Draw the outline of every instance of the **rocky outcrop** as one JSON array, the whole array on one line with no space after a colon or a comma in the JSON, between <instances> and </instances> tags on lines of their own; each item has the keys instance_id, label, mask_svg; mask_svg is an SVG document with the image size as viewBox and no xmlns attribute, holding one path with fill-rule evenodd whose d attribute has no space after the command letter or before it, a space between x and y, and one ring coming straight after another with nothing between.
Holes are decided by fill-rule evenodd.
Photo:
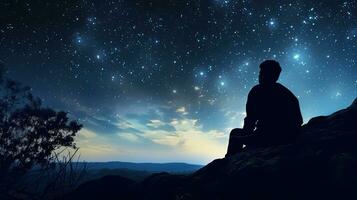
<instances>
[{"instance_id":1,"label":"rocky outcrop","mask_svg":"<svg viewBox=\"0 0 357 200\"><path fill-rule=\"evenodd\" d=\"M269 147L250 149L227 158L217 159L194 173L186 176L172 175L165 173L153 175L142 182L131 185L127 198L138 199L229 199L347 199L357 199L357 98L351 106L327 116L322 116L311 119L307 124L303 126L301 135L295 143ZM121 199L115 196L111 199ZM94 189L86 192L94 192ZM111 183L119 187L116 183Z\"/></svg>"}]
</instances>

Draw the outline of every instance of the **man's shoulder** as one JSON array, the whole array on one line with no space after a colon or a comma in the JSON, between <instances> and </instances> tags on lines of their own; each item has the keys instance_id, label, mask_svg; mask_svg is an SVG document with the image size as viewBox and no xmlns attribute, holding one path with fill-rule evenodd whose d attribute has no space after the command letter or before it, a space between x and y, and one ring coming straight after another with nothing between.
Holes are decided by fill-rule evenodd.
<instances>
[{"instance_id":1,"label":"man's shoulder","mask_svg":"<svg viewBox=\"0 0 357 200\"><path fill-rule=\"evenodd\" d=\"M283 85L279 83L274 83L273 85L265 86L261 84L256 84L258 85L253 86L249 93L250 96L253 96L260 93L265 93L270 91L271 92L275 91L276 92L279 94L284 95L284 94L288 96L295 97L296 99L296 97L288 88ZM276 89L273 89L274 88Z\"/></svg>"},{"instance_id":2,"label":"man's shoulder","mask_svg":"<svg viewBox=\"0 0 357 200\"><path fill-rule=\"evenodd\" d=\"M250 91L249 94L249 95L253 95L259 92L262 88L263 87L259 84L258 84L254 86L253 86Z\"/></svg>"},{"instance_id":3,"label":"man's shoulder","mask_svg":"<svg viewBox=\"0 0 357 200\"><path fill-rule=\"evenodd\" d=\"M280 83L277 82L276 84L275 82L275 86L280 89L282 90L289 91L290 91L288 88Z\"/></svg>"},{"instance_id":4,"label":"man's shoulder","mask_svg":"<svg viewBox=\"0 0 357 200\"><path fill-rule=\"evenodd\" d=\"M251 91L255 91L260 90L262 89L262 85L260 84L258 84L254 86L251 88Z\"/></svg>"},{"instance_id":5,"label":"man's shoulder","mask_svg":"<svg viewBox=\"0 0 357 200\"><path fill-rule=\"evenodd\" d=\"M277 87L282 91L288 95L294 98L296 98L296 97L292 92L292 91L288 89L288 88L283 85L279 83L276 83Z\"/></svg>"}]
</instances>

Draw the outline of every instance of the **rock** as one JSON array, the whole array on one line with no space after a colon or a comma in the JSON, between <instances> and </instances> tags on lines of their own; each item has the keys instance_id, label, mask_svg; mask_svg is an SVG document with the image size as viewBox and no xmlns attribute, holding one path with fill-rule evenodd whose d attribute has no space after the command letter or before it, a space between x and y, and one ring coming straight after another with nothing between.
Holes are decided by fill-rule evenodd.
<instances>
[{"instance_id":1,"label":"rock","mask_svg":"<svg viewBox=\"0 0 357 200\"><path fill-rule=\"evenodd\" d=\"M357 97L353 102L349 108L352 109L357 109Z\"/></svg>"}]
</instances>

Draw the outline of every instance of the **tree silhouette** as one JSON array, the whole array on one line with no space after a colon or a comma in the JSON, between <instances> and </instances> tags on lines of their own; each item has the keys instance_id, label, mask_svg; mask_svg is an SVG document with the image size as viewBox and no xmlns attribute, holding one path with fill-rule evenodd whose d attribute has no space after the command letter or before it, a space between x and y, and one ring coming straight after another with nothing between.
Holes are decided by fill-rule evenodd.
<instances>
[{"instance_id":1,"label":"tree silhouette","mask_svg":"<svg viewBox=\"0 0 357 200\"><path fill-rule=\"evenodd\" d=\"M41 105L41 100L33 96L29 87L22 86L20 83L5 77L5 70L4 66L0 65L0 183L4 183L8 185L14 177L23 175L27 171L35 166L47 166L57 160L54 154L62 149L60 148L70 148L77 149L73 139L76 133L81 129L82 125L69 119L66 112L60 111L56 111L50 108L46 108Z\"/></svg>"}]
</instances>

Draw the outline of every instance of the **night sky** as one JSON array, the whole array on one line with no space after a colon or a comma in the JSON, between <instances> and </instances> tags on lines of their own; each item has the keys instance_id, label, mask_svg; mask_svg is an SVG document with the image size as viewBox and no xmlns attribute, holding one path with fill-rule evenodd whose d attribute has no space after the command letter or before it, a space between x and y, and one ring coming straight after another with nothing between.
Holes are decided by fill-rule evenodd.
<instances>
[{"instance_id":1,"label":"night sky","mask_svg":"<svg viewBox=\"0 0 357 200\"><path fill-rule=\"evenodd\" d=\"M313 116L325 115L349 105L357 96L357 0L336 1L328 0L319 1L303 0L294 1L238 0L141 0L94 1L84 0L73 1L59 0L44 1L36 0L26 1L2 0L0 11L0 60L8 68L8 76L32 87L34 94L42 98L45 106L67 111L73 119L78 119L85 126L76 138L82 158L88 161L103 161L114 160L144 162L169 162L178 161L204 164L225 154L230 128L241 127L245 113L246 97L251 87L258 83L259 64L266 59L275 59L280 62L283 69L279 82L286 86L298 97L305 123Z\"/></svg>"}]
</instances>

